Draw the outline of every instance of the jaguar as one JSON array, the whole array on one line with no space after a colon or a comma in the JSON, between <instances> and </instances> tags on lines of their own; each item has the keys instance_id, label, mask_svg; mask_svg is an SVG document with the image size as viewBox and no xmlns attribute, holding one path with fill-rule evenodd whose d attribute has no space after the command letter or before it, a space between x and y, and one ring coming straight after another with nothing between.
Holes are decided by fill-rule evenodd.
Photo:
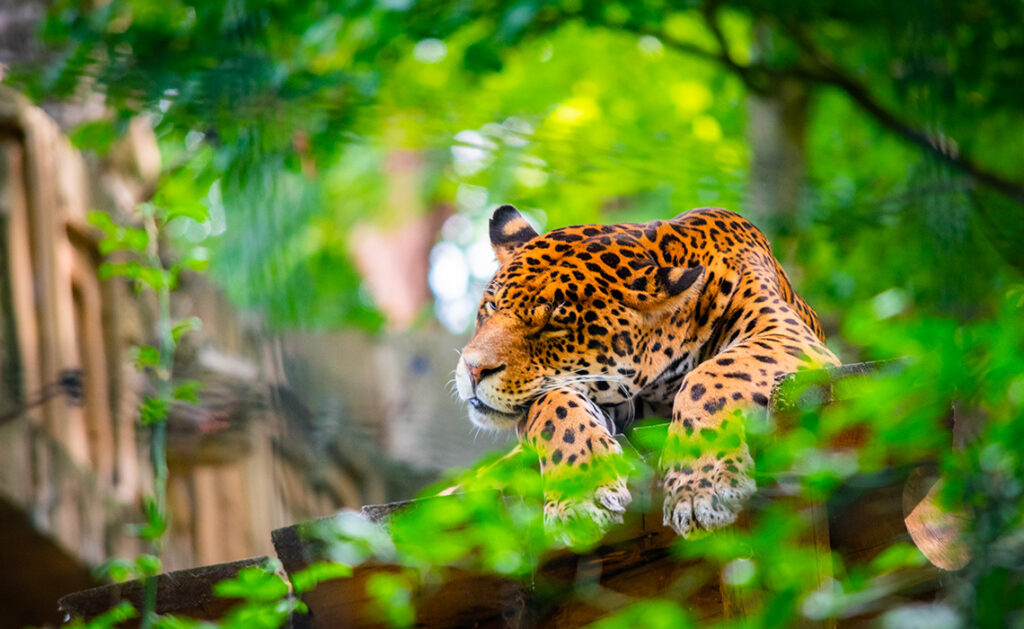
<instances>
[{"instance_id":1,"label":"jaguar","mask_svg":"<svg viewBox=\"0 0 1024 629\"><path fill-rule=\"evenodd\" d=\"M838 364L838 359L825 345L822 327L815 312L797 295L765 236L742 215L720 208L697 208L667 220L638 223L569 226L540 235L516 208L506 204L493 212L488 231L499 267L485 289L477 312L475 332L461 353L456 370L456 387L474 425L493 430L516 430L519 446L537 453L542 477L585 470L599 459L622 452L615 436L629 430L638 417L668 419L668 436L658 463L664 495L664 524L684 536L733 524L745 501L756 491L751 458L740 419L745 412L764 412L777 380L794 371ZM623 475L602 483L583 501L552 493L546 497L544 516L548 523L585 515L605 527L620 520L632 498Z\"/></svg>"}]
</instances>

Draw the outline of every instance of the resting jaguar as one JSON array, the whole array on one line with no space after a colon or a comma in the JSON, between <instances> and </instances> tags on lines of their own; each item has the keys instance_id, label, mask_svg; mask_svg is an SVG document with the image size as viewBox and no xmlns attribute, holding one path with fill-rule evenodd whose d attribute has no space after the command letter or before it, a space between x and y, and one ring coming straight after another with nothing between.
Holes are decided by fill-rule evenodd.
<instances>
[{"instance_id":1,"label":"resting jaguar","mask_svg":"<svg viewBox=\"0 0 1024 629\"><path fill-rule=\"evenodd\" d=\"M776 378L796 370L839 363L823 342L823 333L815 312L795 293L763 233L738 214L719 208L694 209L667 221L632 224L571 226L539 235L513 206L501 206L490 219L490 238L500 267L487 286L477 316L475 333L461 354L456 371L457 393L468 404L471 422L488 429L516 429L521 443L537 448L543 476L573 468L584 470L595 458L622 451L613 435L627 430L635 417L669 417L669 437L659 463L663 476L665 524L684 536L733 523L743 501L755 491L751 461L735 411L767 406ZM617 478L598 488L593 499L571 502L556 495L549 496L544 515L548 521L588 515L603 525L620 519L631 499L623 478ZM714 447L694 448L700 436L713 443L718 433L740 437L719 440Z\"/></svg>"}]
</instances>

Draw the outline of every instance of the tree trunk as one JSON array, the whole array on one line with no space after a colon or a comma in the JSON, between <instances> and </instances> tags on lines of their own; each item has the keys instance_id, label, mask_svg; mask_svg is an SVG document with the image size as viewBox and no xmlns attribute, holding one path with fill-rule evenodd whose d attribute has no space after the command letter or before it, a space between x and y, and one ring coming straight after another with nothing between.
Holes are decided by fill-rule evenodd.
<instances>
[{"instance_id":1,"label":"tree trunk","mask_svg":"<svg viewBox=\"0 0 1024 629\"><path fill-rule=\"evenodd\" d=\"M772 86L769 92L762 94L751 93L748 99L748 137L752 150L748 196L748 207L753 216L770 231L788 232L799 210L804 192L807 174L806 153L806 136L811 94L807 86L797 80L783 79ZM754 46L754 56L765 58L773 54L773 33L769 27L763 24L757 27Z\"/></svg>"}]
</instances>

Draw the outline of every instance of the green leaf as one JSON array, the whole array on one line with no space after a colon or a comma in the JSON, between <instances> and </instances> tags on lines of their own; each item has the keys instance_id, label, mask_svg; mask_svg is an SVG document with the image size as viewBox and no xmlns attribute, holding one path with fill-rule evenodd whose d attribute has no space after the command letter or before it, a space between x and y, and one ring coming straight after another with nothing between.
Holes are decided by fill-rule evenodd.
<instances>
[{"instance_id":1,"label":"green leaf","mask_svg":"<svg viewBox=\"0 0 1024 629\"><path fill-rule=\"evenodd\" d=\"M159 615L153 622L154 629L218 629L219 625L212 623L189 618L181 617L170 615Z\"/></svg>"},{"instance_id":2,"label":"green leaf","mask_svg":"<svg viewBox=\"0 0 1024 629\"><path fill-rule=\"evenodd\" d=\"M143 425L152 425L163 421L167 418L169 407L167 400L154 397L146 397L140 407L140 420Z\"/></svg>"},{"instance_id":3,"label":"green leaf","mask_svg":"<svg viewBox=\"0 0 1024 629\"><path fill-rule=\"evenodd\" d=\"M139 532L139 536L143 539L149 541L153 541L161 538L167 530L167 523L166 518L153 496L145 496L143 499L143 508L146 518L146 523Z\"/></svg>"},{"instance_id":4,"label":"green leaf","mask_svg":"<svg viewBox=\"0 0 1024 629\"><path fill-rule=\"evenodd\" d=\"M123 231L118 234L124 244L130 249L140 252L145 251L149 243L149 237L147 232L141 229L123 228Z\"/></svg>"},{"instance_id":5,"label":"green leaf","mask_svg":"<svg viewBox=\"0 0 1024 629\"><path fill-rule=\"evenodd\" d=\"M209 210L202 202L203 192L200 188L201 184L195 180L193 170L189 168L183 168L172 173L162 182L153 199L153 204L160 209L158 214L166 225L176 218L187 218L203 224L209 220Z\"/></svg>"},{"instance_id":6,"label":"green leaf","mask_svg":"<svg viewBox=\"0 0 1024 629\"><path fill-rule=\"evenodd\" d=\"M209 267L209 250L205 247L197 246L191 248L187 255L180 259L177 264L181 268L195 272L203 272Z\"/></svg>"},{"instance_id":7,"label":"green leaf","mask_svg":"<svg viewBox=\"0 0 1024 629\"><path fill-rule=\"evenodd\" d=\"M138 273L138 279L155 290L168 289L173 287L174 283L170 272L162 269L147 267L140 267Z\"/></svg>"},{"instance_id":8,"label":"green leaf","mask_svg":"<svg viewBox=\"0 0 1024 629\"><path fill-rule=\"evenodd\" d=\"M100 579L108 578L117 583L127 581L133 577L135 568L134 564L125 558L118 557L114 557L109 559L93 570L93 574Z\"/></svg>"},{"instance_id":9,"label":"green leaf","mask_svg":"<svg viewBox=\"0 0 1024 629\"><path fill-rule=\"evenodd\" d=\"M927 563L927 560L917 547L912 544L904 542L891 545L874 558L871 563L871 570L876 574L888 573L901 568L922 566Z\"/></svg>"},{"instance_id":10,"label":"green leaf","mask_svg":"<svg viewBox=\"0 0 1024 629\"><path fill-rule=\"evenodd\" d=\"M694 626L692 619L683 607L677 603L661 599L649 599L636 602L614 613L603 618L592 626L596 629L633 629L637 628L652 629L683 629Z\"/></svg>"},{"instance_id":11,"label":"green leaf","mask_svg":"<svg viewBox=\"0 0 1024 629\"><path fill-rule=\"evenodd\" d=\"M135 568L137 574L144 577L157 575L161 572L162 564L160 558L150 554L139 554L135 560Z\"/></svg>"},{"instance_id":12,"label":"green leaf","mask_svg":"<svg viewBox=\"0 0 1024 629\"><path fill-rule=\"evenodd\" d=\"M164 221L169 222L177 218L187 218L203 224L209 219L209 209L197 202L195 203L176 203L164 212Z\"/></svg>"},{"instance_id":13,"label":"green leaf","mask_svg":"<svg viewBox=\"0 0 1024 629\"><path fill-rule=\"evenodd\" d=\"M108 237L121 227L115 223L107 212L93 210L88 212L87 218L88 223L102 230Z\"/></svg>"},{"instance_id":14,"label":"green leaf","mask_svg":"<svg viewBox=\"0 0 1024 629\"><path fill-rule=\"evenodd\" d=\"M77 148L92 150L102 155L107 153L119 135L115 125L112 121L104 120L98 120L80 125L71 135L71 141Z\"/></svg>"},{"instance_id":15,"label":"green leaf","mask_svg":"<svg viewBox=\"0 0 1024 629\"><path fill-rule=\"evenodd\" d=\"M142 345L131 349L129 354L137 370L141 370L148 367L156 367L160 362L160 354L156 347L146 345Z\"/></svg>"},{"instance_id":16,"label":"green leaf","mask_svg":"<svg viewBox=\"0 0 1024 629\"><path fill-rule=\"evenodd\" d=\"M222 581L214 585L214 593L218 596L224 598L239 598L251 601L271 602L281 599L288 595L289 590L287 584L280 576L261 567L248 567L241 570L235 578Z\"/></svg>"},{"instance_id":17,"label":"green leaf","mask_svg":"<svg viewBox=\"0 0 1024 629\"><path fill-rule=\"evenodd\" d=\"M99 211L90 211L87 218L88 222L102 230L105 236L99 246L101 253L108 254L114 251L125 250L140 252L144 252L149 244L149 235L145 230L123 226L115 223L107 213Z\"/></svg>"},{"instance_id":18,"label":"green leaf","mask_svg":"<svg viewBox=\"0 0 1024 629\"><path fill-rule=\"evenodd\" d=\"M223 629L277 629L285 625L289 616L295 612L305 613L309 609L300 601L293 598L282 598L277 600L264 602L258 601L247 601L231 609L226 616L222 618L217 625Z\"/></svg>"},{"instance_id":19,"label":"green leaf","mask_svg":"<svg viewBox=\"0 0 1024 629\"><path fill-rule=\"evenodd\" d=\"M171 332L172 337L175 342L179 341L182 336L188 332L201 329L202 325L202 321L197 317L192 316L178 321L172 326Z\"/></svg>"},{"instance_id":20,"label":"green leaf","mask_svg":"<svg viewBox=\"0 0 1024 629\"><path fill-rule=\"evenodd\" d=\"M137 610L128 601L122 601L110 609L95 617L89 620L87 624L78 619L66 626L70 629L78 627L85 627L88 629L112 629L119 626L126 621L135 618L139 615Z\"/></svg>"},{"instance_id":21,"label":"green leaf","mask_svg":"<svg viewBox=\"0 0 1024 629\"><path fill-rule=\"evenodd\" d=\"M202 383L196 380L188 380L180 383L173 389L172 398L175 400L196 404L198 403L198 394L202 389Z\"/></svg>"},{"instance_id":22,"label":"green leaf","mask_svg":"<svg viewBox=\"0 0 1024 629\"><path fill-rule=\"evenodd\" d=\"M142 265L137 262L115 263L105 262L100 265L98 272L101 279L108 279L115 276L125 277L132 279L138 279L142 272Z\"/></svg>"},{"instance_id":23,"label":"green leaf","mask_svg":"<svg viewBox=\"0 0 1024 629\"><path fill-rule=\"evenodd\" d=\"M320 561L312 564L306 568L291 575L292 584L297 592L306 592L314 588L323 581L350 577L353 573L352 567L344 564L332 562L324 562Z\"/></svg>"},{"instance_id":24,"label":"green leaf","mask_svg":"<svg viewBox=\"0 0 1024 629\"><path fill-rule=\"evenodd\" d=\"M408 577L400 574L384 573L375 573L368 578L366 584L366 592L374 601L378 610L384 618L393 627L410 627L415 620L415 610L412 597L412 586Z\"/></svg>"}]
</instances>

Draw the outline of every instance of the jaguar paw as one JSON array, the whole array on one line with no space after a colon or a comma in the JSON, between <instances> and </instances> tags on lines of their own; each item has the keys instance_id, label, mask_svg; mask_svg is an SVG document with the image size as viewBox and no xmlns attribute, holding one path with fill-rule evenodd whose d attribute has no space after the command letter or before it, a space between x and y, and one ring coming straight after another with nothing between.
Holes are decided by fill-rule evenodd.
<instances>
[{"instance_id":1,"label":"jaguar paw","mask_svg":"<svg viewBox=\"0 0 1024 629\"><path fill-rule=\"evenodd\" d=\"M623 516L632 500L631 495L624 480L619 480L598 487L589 498L569 498L557 496L549 496L544 507L544 525L561 544L572 546L595 542L612 526L623 522Z\"/></svg>"},{"instance_id":2,"label":"jaguar paw","mask_svg":"<svg viewBox=\"0 0 1024 629\"><path fill-rule=\"evenodd\" d=\"M663 523L683 537L689 537L702 530L708 531L727 526L735 522L743 504L756 490L756 484L750 475L753 465L746 448L717 457L708 454L695 460L679 462L668 465L663 480L664 496Z\"/></svg>"}]
</instances>

